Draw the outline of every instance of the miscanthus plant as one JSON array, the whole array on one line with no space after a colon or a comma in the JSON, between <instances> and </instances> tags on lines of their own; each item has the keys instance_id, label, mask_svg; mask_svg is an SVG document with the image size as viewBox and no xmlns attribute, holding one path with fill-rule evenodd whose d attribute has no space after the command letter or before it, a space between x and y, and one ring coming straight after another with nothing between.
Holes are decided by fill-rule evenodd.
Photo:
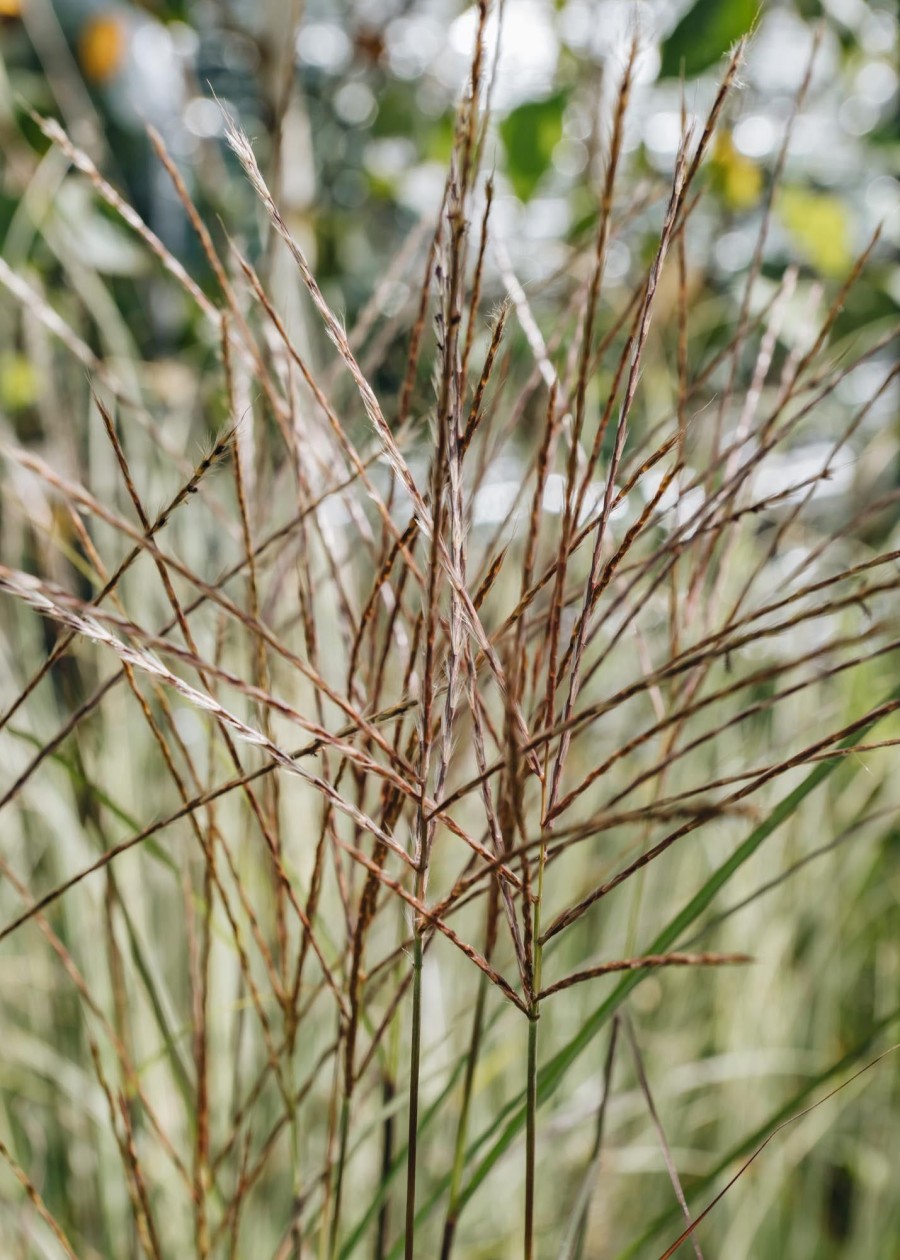
<instances>
[{"instance_id":1,"label":"miscanthus plant","mask_svg":"<svg viewBox=\"0 0 900 1260\"><path fill-rule=\"evenodd\" d=\"M204 290L55 121L37 120L49 142L196 307L208 352L176 379L98 338L77 302L57 310L33 276L0 263L6 335L20 338L46 374L41 442L3 420L0 1157L0 1249L10 1257L547 1257L792 1254L894 1256L900 1213L891 1185L898 1069L886 1052L898 1028L898 650L895 450L884 420L896 384L895 329L877 325L850 345L836 332L842 307L879 246L871 240L839 284L762 266L793 123L774 163L752 258L714 336L702 308L709 235L691 230L706 191L706 160L730 105L744 48L735 49L707 115L685 126L669 183L632 183L622 141L638 47L620 65L590 246L544 286L526 290L492 237L489 57L479 30L439 212L391 268L413 286L411 307L384 316L378 292L350 330L328 303L243 133L229 119L228 140L257 198L271 241L258 260L201 216L159 136L151 137L216 280ZM610 244L635 232L652 241L623 285L603 279ZM302 286L307 336L275 295L285 275Z\"/></svg>"}]
</instances>

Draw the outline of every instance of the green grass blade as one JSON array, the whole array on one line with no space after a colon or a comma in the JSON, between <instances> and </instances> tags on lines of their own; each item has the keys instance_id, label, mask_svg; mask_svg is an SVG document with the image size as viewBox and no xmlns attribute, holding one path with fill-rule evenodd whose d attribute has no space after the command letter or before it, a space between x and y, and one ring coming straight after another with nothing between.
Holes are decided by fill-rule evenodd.
<instances>
[{"instance_id":1,"label":"green grass blade","mask_svg":"<svg viewBox=\"0 0 900 1260\"><path fill-rule=\"evenodd\" d=\"M871 1048L879 1035L900 1019L900 1006L877 1022L861 1041L828 1067L808 1080L801 1089L788 1100L759 1127L747 1135L721 1158L712 1169L700 1177L693 1179L686 1188L693 1195L699 1194L710 1187L733 1163L751 1154L775 1128L800 1110L815 1091L855 1065ZM627 1260L644 1253L644 1248L668 1226L672 1225L681 1217L678 1204L662 1213L650 1224L645 1232L617 1255L616 1260Z\"/></svg>"},{"instance_id":2,"label":"green grass blade","mask_svg":"<svg viewBox=\"0 0 900 1260\"><path fill-rule=\"evenodd\" d=\"M179 1050L176 1037L171 1028L143 947L128 909L120 896L118 903L128 938L131 956L146 993L172 1068L174 1077L187 1108L188 1115L192 1115L194 1099L190 1076ZM142 830L140 823L124 809L101 788L86 776L77 758L70 758L59 752L53 752L50 759L67 771L76 790L86 793L134 832ZM181 876L176 863L151 837L143 845L149 855L168 868L177 877ZM11 726L10 733L37 748L41 747L41 740L29 732ZM97 827L98 832L105 841L101 828Z\"/></svg>"},{"instance_id":3,"label":"green grass blade","mask_svg":"<svg viewBox=\"0 0 900 1260\"><path fill-rule=\"evenodd\" d=\"M805 799L847 759L836 755L818 763L798 786L785 796L766 818L709 878L695 895L648 946L646 953L661 953L672 948L686 929L700 916L735 873L782 824L793 815ZM569 1042L540 1069L538 1080L538 1103L546 1101L557 1088L568 1070L592 1041L607 1021L648 973L644 971L635 971L627 974ZM470 1150L471 1158L483 1144L494 1138L493 1143L478 1163L463 1191L460 1203L461 1210L523 1129L526 1115L524 1092L497 1118ZM850 746L866 735L879 722L879 718L864 720L838 745L839 749ZM857 774L860 764L851 762L846 769L850 776ZM900 697L899 687L887 699L894 700Z\"/></svg>"},{"instance_id":4,"label":"green grass blade","mask_svg":"<svg viewBox=\"0 0 900 1260\"><path fill-rule=\"evenodd\" d=\"M68 772L76 788L89 793L98 803L104 807L133 833L141 832L145 828L136 818L122 807L99 785L87 779L77 761L59 752L52 752L49 758ZM143 842L142 847L148 854L165 867L180 881L181 876L177 864L156 840L151 836ZM11 726L7 728L10 734L26 742L38 750L42 749L43 741L32 733Z\"/></svg>"}]
</instances>

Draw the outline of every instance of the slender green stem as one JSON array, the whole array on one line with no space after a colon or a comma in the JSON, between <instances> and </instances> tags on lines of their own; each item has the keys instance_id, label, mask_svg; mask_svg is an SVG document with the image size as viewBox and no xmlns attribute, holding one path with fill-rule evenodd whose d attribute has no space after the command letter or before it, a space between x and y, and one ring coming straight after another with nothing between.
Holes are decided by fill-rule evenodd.
<instances>
[{"instance_id":1,"label":"slender green stem","mask_svg":"<svg viewBox=\"0 0 900 1260\"><path fill-rule=\"evenodd\" d=\"M540 1013L539 995L541 987L542 959L541 932L541 911L546 853L546 830L542 836L539 858L538 875L533 924L534 956L532 984L532 998L528 1030L527 1075L526 1098L526 1168L524 1246L524 1260L534 1260L534 1207L536 1144L536 1124L538 1073L538 1025Z\"/></svg>"},{"instance_id":2,"label":"slender green stem","mask_svg":"<svg viewBox=\"0 0 900 1260\"><path fill-rule=\"evenodd\" d=\"M534 1248L533 1236L534 1232L534 1194L536 1137L538 1019L534 1016L529 1020L528 1031L528 1046L526 1120L526 1175L524 1260L533 1260Z\"/></svg>"},{"instance_id":3,"label":"slender green stem","mask_svg":"<svg viewBox=\"0 0 900 1260\"><path fill-rule=\"evenodd\" d=\"M413 1006L410 1063L408 1147L407 1156L407 1187L404 1254L405 1260L414 1260L416 1169L421 1033L421 981L423 952L421 934L417 923L413 942Z\"/></svg>"},{"instance_id":4,"label":"slender green stem","mask_svg":"<svg viewBox=\"0 0 900 1260\"><path fill-rule=\"evenodd\" d=\"M394 1178L399 1176L406 1164L407 1148L404 1143L394 1157L386 1179L378 1186L365 1209L343 1241L339 1260L356 1260L365 1233L378 1214L389 1194ZM463 1076L466 1063L465 1054L457 1060L449 1078L440 1092L428 1105L420 1115L418 1129L423 1135L435 1124ZM421 1220L425 1219L431 1209L448 1190L450 1179L449 1171L431 1192L428 1201L417 1208L417 1217ZM402 1235L389 1248L380 1260L399 1260L403 1247ZM490 1020L485 1020L485 1033L498 1021L502 1012L496 1009ZM471 1160L471 1148L467 1153Z\"/></svg>"}]
</instances>

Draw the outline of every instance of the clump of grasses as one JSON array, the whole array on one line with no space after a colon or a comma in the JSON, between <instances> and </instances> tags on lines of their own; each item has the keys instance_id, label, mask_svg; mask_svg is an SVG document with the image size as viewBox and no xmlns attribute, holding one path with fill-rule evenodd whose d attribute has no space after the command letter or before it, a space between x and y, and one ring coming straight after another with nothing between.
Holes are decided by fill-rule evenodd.
<instances>
[{"instance_id":1,"label":"clump of grasses","mask_svg":"<svg viewBox=\"0 0 900 1260\"><path fill-rule=\"evenodd\" d=\"M762 1110L740 1115L729 1076L705 1108L654 1088L654 1070L709 1059L723 1017L752 1055L774 969L803 970L768 949L792 930L792 888L832 852L833 920L815 954L819 966L872 968L843 937L844 901L880 869L855 840L896 826L897 636L896 488L887 486L839 519L820 513L821 492L896 385L896 330L881 330L850 352L832 338L843 304L878 246L870 241L835 292L813 291L801 336L783 334L799 273L763 280L765 242L791 136L788 122L734 320L711 346L694 342L691 276L705 264L690 230L704 193L704 160L730 101L744 49L734 49L706 118L684 129L669 187L653 188L654 248L626 285L609 290L603 274L610 242L630 227L624 133L638 45L621 68L592 240L551 318L519 283L498 241L504 293L490 314L493 182L482 170L491 99L483 4L439 216L397 266L421 269L410 311L382 320L375 305L348 331L325 297L240 128L229 120L228 140L259 199L278 261L301 281L332 357L305 348L242 246L207 229L160 137L151 137L216 279L205 293L55 121L40 127L197 307L210 348L195 406L222 423L202 457L185 456L191 406L170 413L162 382L98 349L25 278L0 265L0 278L62 383L87 370L90 396L58 392L43 454L4 427L4 757L2 880L5 1036L1 1152L29 1206L0 1225L6 1246L49 1255L342 1257L656 1254L675 1233L702 1256L698 1216L715 1189L783 1122L859 1070L900 1014L880 988L856 1017L810 1034L832 1060L787 1064L801 1079ZM616 1106L615 1149L655 1149L638 1210L617 1191L592 1215ZM800 479L769 476L811 434L820 461ZM642 374L662 362L672 386L661 414L643 400ZM404 374L387 395L372 384L381 361L402 345ZM681 1126L708 1156L679 1171ZM864 367L872 387L849 407L847 386Z\"/></svg>"}]
</instances>

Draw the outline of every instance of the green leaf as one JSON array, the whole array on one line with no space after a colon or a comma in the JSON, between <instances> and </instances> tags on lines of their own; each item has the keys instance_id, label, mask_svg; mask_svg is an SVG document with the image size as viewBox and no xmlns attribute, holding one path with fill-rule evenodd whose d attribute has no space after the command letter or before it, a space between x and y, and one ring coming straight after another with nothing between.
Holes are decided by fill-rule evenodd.
<instances>
[{"instance_id":1,"label":"green leaf","mask_svg":"<svg viewBox=\"0 0 900 1260\"><path fill-rule=\"evenodd\" d=\"M507 158L507 173L516 195L524 202L530 199L551 163L553 151L562 137L563 114L568 93L559 92L540 101L530 101L513 110L500 124L499 130Z\"/></svg>"},{"instance_id":2,"label":"green leaf","mask_svg":"<svg viewBox=\"0 0 900 1260\"><path fill-rule=\"evenodd\" d=\"M686 78L697 75L713 64L726 53L737 40L751 29L759 10L759 0L697 0L663 43L659 78L680 76L683 65Z\"/></svg>"}]
</instances>

